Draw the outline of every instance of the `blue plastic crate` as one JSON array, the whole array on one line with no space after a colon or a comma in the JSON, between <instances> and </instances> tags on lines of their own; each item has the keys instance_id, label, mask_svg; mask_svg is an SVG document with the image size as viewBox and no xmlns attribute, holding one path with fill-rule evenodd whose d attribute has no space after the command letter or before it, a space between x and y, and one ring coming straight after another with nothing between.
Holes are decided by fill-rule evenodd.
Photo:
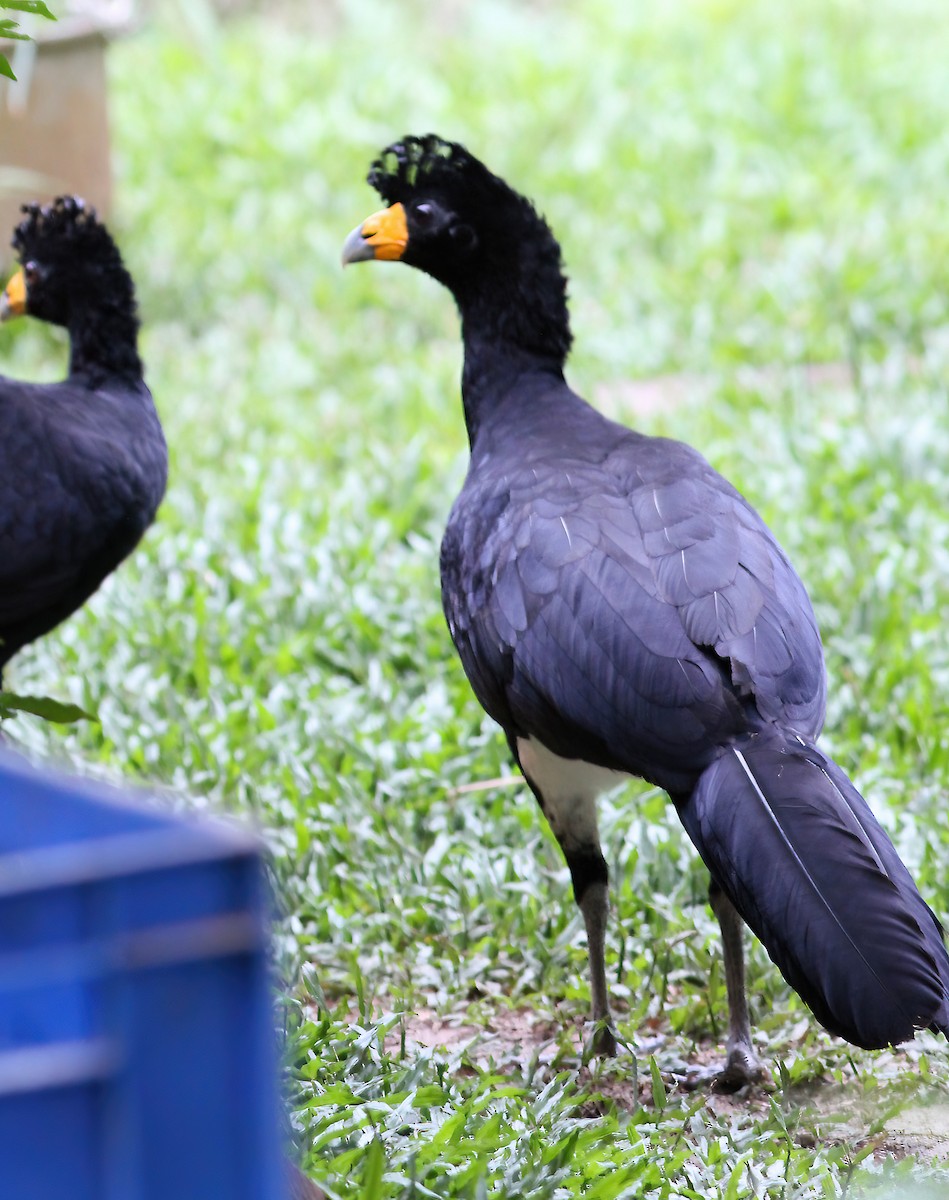
<instances>
[{"instance_id":1,"label":"blue plastic crate","mask_svg":"<svg viewBox=\"0 0 949 1200\"><path fill-rule=\"evenodd\" d=\"M285 1200L267 947L268 898L259 845L252 837L223 823L182 820L126 800L115 791L39 771L6 753L0 757L0 1199L20 1200Z\"/></svg>"}]
</instances>

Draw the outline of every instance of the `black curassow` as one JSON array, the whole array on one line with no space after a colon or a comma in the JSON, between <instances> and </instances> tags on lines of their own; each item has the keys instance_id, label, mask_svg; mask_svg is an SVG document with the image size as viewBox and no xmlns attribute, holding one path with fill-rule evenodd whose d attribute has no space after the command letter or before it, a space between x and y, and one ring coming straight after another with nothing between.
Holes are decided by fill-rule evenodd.
<instances>
[{"instance_id":1,"label":"black curassow","mask_svg":"<svg viewBox=\"0 0 949 1200\"><path fill-rule=\"evenodd\" d=\"M884 831L844 772L815 746L826 711L821 641L807 593L769 529L745 499L694 450L674 440L645 436L604 418L569 388L562 373L571 342L560 247L534 207L459 145L428 135L390 145L370 168L369 181L389 207L365 220L346 240L343 261L402 260L448 286L460 310L464 349L462 395L471 453L467 477L450 515L441 550L442 599L454 644L480 703L499 724L565 855L587 932L597 1051L615 1052L604 963L609 879L597 832L595 796L623 776L638 776L665 789L711 874L710 898L722 932L730 1016L723 1086L739 1087L764 1075L752 1043L744 986L741 919L756 933L779 968L828 1030L866 1049L901 1043L922 1027L945 1033L949 1024L949 963L940 927Z\"/></svg>"},{"instance_id":2,"label":"black curassow","mask_svg":"<svg viewBox=\"0 0 949 1200\"><path fill-rule=\"evenodd\" d=\"M166 444L137 350L138 321L133 283L112 238L93 210L75 197L59 197L50 206L28 205L11 241L21 265L0 298L0 321L25 313L68 330L70 348L68 375L61 383L31 383L0 376L0 671L19 649L52 629L80 606L135 547L152 520L165 492L168 462Z\"/></svg>"}]
</instances>

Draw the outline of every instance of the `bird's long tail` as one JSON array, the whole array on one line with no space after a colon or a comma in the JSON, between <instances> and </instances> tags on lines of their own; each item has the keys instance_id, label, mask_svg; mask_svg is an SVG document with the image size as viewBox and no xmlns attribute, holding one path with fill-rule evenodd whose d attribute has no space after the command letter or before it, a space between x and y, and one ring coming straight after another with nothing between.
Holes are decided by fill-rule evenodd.
<instances>
[{"instance_id":1,"label":"bird's long tail","mask_svg":"<svg viewBox=\"0 0 949 1200\"><path fill-rule=\"evenodd\" d=\"M678 809L686 830L713 875L791 985L828 1030L863 1048L879 1048L911 1039L916 1029L928 1027L949 1035L949 962L939 922L922 898L886 833L844 772L814 746L776 729L754 733L730 746L702 775L695 791Z\"/></svg>"}]
</instances>

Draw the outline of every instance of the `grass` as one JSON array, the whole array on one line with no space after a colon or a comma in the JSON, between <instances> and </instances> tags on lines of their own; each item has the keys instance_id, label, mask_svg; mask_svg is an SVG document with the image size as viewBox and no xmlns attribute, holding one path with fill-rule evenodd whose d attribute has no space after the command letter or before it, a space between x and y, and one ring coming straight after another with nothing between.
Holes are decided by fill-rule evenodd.
<instances>
[{"instance_id":1,"label":"grass","mask_svg":"<svg viewBox=\"0 0 949 1200\"><path fill-rule=\"evenodd\" d=\"M442 7L342 0L327 18L288 2L269 17L215 24L205 5L177 5L110 52L120 237L140 289L146 362L173 452L170 494L143 547L82 612L10 666L11 691L49 693L97 711L101 721L60 730L22 716L4 727L26 747L89 772L161 785L174 805L232 811L258 822L271 848L277 904L275 948L293 1123L308 1169L337 1197L776 1198L937 1196L949 1181L949 1142L917 1132L949 1081L945 1042L923 1037L899 1054L860 1054L823 1034L756 945L749 966L756 1030L777 1082L774 1094L731 1102L677 1086L682 1066L719 1055L726 1011L718 947L701 871L662 795L634 786L603 803L602 827L616 885L609 965L629 1049L610 1065L589 1064L580 1047L588 996L583 940L561 857L521 786L466 787L510 774L500 735L477 708L450 648L437 597L437 541L467 457L458 396L460 345L450 299L433 283L400 267L338 269L341 240L378 202L363 181L370 157L397 134L433 130L462 140L541 205L565 245L577 338L570 380L644 428L695 443L761 508L810 587L826 639L831 698L825 743L866 792L938 913L948 913L949 541L949 227L943 202L949 167L949 17L935 0L783 4L685 0L678 4L460 2ZM64 368L62 340L28 325L2 336L6 372L51 379ZM661 376L658 407L628 381Z\"/></svg>"}]
</instances>

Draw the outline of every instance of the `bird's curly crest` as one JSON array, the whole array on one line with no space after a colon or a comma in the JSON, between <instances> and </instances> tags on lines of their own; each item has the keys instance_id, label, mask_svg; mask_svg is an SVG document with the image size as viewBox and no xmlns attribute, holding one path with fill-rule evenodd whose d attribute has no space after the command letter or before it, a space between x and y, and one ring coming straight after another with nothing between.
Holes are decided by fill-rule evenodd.
<instances>
[{"instance_id":1,"label":"bird's curly crest","mask_svg":"<svg viewBox=\"0 0 949 1200\"><path fill-rule=\"evenodd\" d=\"M111 236L99 220L95 209L79 197L64 194L46 206L34 203L21 205L21 210L26 216L14 230L11 243L21 261L32 257L44 249L67 244L75 248L82 246L85 251L101 257L117 253Z\"/></svg>"},{"instance_id":2,"label":"bird's curly crest","mask_svg":"<svg viewBox=\"0 0 949 1200\"><path fill-rule=\"evenodd\" d=\"M388 204L407 201L422 187L439 189L454 186L463 178L465 186L492 184L505 186L460 144L451 142L431 133L422 136L408 135L387 147L372 164L367 178L368 182Z\"/></svg>"}]
</instances>

